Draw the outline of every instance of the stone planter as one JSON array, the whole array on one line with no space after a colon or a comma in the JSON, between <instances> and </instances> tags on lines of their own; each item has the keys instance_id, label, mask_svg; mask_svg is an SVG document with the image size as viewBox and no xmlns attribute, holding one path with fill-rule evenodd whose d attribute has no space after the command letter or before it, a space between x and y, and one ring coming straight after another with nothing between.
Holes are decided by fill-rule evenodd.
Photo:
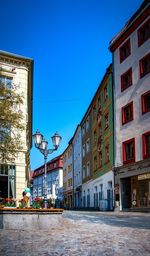
<instances>
[{"instance_id":1,"label":"stone planter","mask_svg":"<svg viewBox=\"0 0 150 256\"><path fill-rule=\"evenodd\" d=\"M0 229L4 229L31 230L51 230L51 228L53 228L57 227L61 225L63 209L29 209L5 208L1 208L0 211Z\"/></svg>"}]
</instances>

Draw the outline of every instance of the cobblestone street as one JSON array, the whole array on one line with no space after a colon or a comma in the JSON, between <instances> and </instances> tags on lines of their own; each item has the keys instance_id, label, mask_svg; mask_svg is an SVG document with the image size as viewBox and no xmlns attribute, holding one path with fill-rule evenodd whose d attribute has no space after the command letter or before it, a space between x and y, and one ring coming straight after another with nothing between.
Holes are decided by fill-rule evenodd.
<instances>
[{"instance_id":1,"label":"cobblestone street","mask_svg":"<svg viewBox=\"0 0 150 256\"><path fill-rule=\"evenodd\" d=\"M57 229L52 229L47 231L41 230L41 232L34 230L0 230L0 256L13 255L26 256L30 255L32 256L42 255L57 256L55 255L64 256L99 256L108 255L122 256L126 255L141 256L141 255L146 256L150 255L150 213L113 213L87 212L65 211L63 214L61 222Z\"/></svg>"}]
</instances>

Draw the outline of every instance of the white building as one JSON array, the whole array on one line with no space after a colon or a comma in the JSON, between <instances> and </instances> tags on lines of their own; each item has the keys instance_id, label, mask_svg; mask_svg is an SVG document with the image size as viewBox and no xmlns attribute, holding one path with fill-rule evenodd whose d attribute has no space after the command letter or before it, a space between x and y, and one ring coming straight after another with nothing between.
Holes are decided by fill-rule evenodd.
<instances>
[{"instance_id":1,"label":"white building","mask_svg":"<svg viewBox=\"0 0 150 256\"><path fill-rule=\"evenodd\" d=\"M72 142L73 148L73 171L74 189L74 208L78 208L82 206L82 163L81 146L82 148L81 139L81 127L82 126L78 125L74 135L73 138Z\"/></svg>"},{"instance_id":2,"label":"white building","mask_svg":"<svg viewBox=\"0 0 150 256\"><path fill-rule=\"evenodd\" d=\"M30 151L32 144L32 104L33 70L33 61L32 59L10 53L2 51L0 51L0 79L6 83L6 85L8 81L12 89L17 91L18 94L23 94L24 98L23 99L23 103L20 107L20 111L22 111L24 118L22 121L25 125L25 130L22 132L21 137L23 147L21 151L18 152L18 156L13 163L7 162L9 163L5 164L0 163L0 197L5 198L5 197L10 198L22 199L22 193L28 184L30 175ZM20 131L16 130L16 134Z\"/></svg>"},{"instance_id":3,"label":"white building","mask_svg":"<svg viewBox=\"0 0 150 256\"><path fill-rule=\"evenodd\" d=\"M84 207L97 208L95 209L106 210L113 210L112 206L112 202L110 200L111 205L109 207L108 193L111 193L111 197L112 195L112 187L114 187L113 171L110 171L100 177L96 179L92 179L83 184L82 187L83 203ZM113 199L112 197L111 199Z\"/></svg>"},{"instance_id":4,"label":"white building","mask_svg":"<svg viewBox=\"0 0 150 256\"><path fill-rule=\"evenodd\" d=\"M142 5L126 24L125 26L117 36L110 42L110 49L113 53L114 77L114 123L115 121L114 129L115 135L114 139L115 145L115 158L116 174L115 181L116 201L120 201L120 210L132 207L150 207L150 73L150 15L150 5L149 1L144 1Z\"/></svg>"}]
</instances>

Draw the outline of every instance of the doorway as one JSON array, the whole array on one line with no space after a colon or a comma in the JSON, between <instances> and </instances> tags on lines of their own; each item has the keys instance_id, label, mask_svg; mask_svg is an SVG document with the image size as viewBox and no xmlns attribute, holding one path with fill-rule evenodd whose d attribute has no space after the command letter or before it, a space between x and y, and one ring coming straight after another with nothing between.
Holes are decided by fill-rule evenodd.
<instances>
[{"instance_id":1,"label":"doorway","mask_svg":"<svg viewBox=\"0 0 150 256\"><path fill-rule=\"evenodd\" d=\"M3 198L7 198L8 196L8 176L5 176L1 175L0 178L0 197Z\"/></svg>"},{"instance_id":2,"label":"doorway","mask_svg":"<svg viewBox=\"0 0 150 256\"><path fill-rule=\"evenodd\" d=\"M131 178L125 178L121 180L122 190L122 209L127 209L131 207Z\"/></svg>"}]
</instances>

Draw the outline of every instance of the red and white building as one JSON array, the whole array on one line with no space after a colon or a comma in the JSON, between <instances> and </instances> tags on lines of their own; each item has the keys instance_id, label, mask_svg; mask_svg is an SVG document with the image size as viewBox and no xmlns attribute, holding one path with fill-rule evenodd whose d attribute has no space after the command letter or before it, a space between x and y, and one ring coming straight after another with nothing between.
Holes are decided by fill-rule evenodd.
<instances>
[{"instance_id":1,"label":"red and white building","mask_svg":"<svg viewBox=\"0 0 150 256\"><path fill-rule=\"evenodd\" d=\"M110 49L113 55L114 77L114 127L115 171L115 183L116 201L118 201L120 206L120 210L130 208L150 207L150 2L145 0L137 11L126 24L122 30L110 41Z\"/></svg>"},{"instance_id":2,"label":"red and white building","mask_svg":"<svg viewBox=\"0 0 150 256\"><path fill-rule=\"evenodd\" d=\"M63 200L63 159L61 155L51 160L47 163L47 196L48 200L50 198L55 200L56 201L57 199L57 205L60 206ZM43 165L38 168L34 170L33 179L33 199L37 197L42 198L44 197L44 165Z\"/></svg>"}]
</instances>

